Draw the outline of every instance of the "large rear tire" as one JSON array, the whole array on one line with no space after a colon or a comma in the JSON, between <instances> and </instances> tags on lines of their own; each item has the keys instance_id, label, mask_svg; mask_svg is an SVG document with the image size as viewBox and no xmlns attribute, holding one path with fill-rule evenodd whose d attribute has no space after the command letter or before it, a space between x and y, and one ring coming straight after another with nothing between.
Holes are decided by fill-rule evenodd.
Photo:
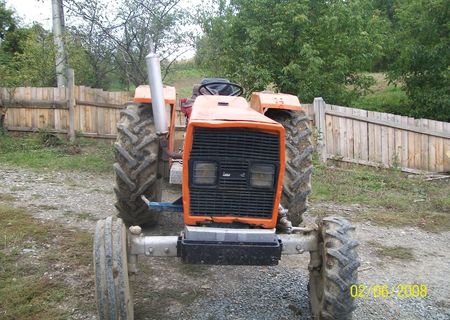
<instances>
[{"instance_id":1,"label":"large rear tire","mask_svg":"<svg viewBox=\"0 0 450 320\"><path fill-rule=\"evenodd\" d=\"M311 310L313 319L326 320L348 320L352 318L352 312L354 309L354 300L350 294L350 287L357 282L357 270L360 264L356 250L358 242L352 239L351 234L354 229L348 221L342 218L336 217L329 217L318 221L319 228L318 233L318 252L311 252L310 273L310 277L308 287Z\"/></svg>"},{"instance_id":2,"label":"large rear tire","mask_svg":"<svg viewBox=\"0 0 450 320\"><path fill-rule=\"evenodd\" d=\"M126 233L125 227L121 219L113 220L110 216L108 218L97 222L94 240L94 246L93 255L94 259L95 285L96 296L98 315L100 320L114 319L133 320L133 306L128 277Z\"/></svg>"},{"instance_id":3,"label":"large rear tire","mask_svg":"<svg viewBox=\"0 0 450 320\"><path fill-rule=\"evenodd\" d=\"M122 117L117 126L118 130L118 135L117 140L114 145L116 162L114 164L114 169L116 176L116 186L114 189L116 195L117 201L115 205L118 211L118 216L122 218L127 225L153 225L157 223L158 214L151 211L145 203L141 200L141 195L145 195L150 201L161 201L161 180L158 167L160 158L160 147L153 120L153 114L150 105L129 104L121 113Z\"/></svg>"},{"instance_id":4,"label":"large rear tire","mask_svg":"<svg viewBox=\"0 0 450 320\"><path fill-rule=\"evenodd\" d=\"M295 225L299 225L302 221L302 215L308 208L307 198L311 191L312 158L313 148L310 137L312 132L309 126L309 119L304 111L270 110L265 114L285 127L285 139L286 155L285 170L281 200L281 205L288 210L288 219Z\"/></svg>"}]
</instances>

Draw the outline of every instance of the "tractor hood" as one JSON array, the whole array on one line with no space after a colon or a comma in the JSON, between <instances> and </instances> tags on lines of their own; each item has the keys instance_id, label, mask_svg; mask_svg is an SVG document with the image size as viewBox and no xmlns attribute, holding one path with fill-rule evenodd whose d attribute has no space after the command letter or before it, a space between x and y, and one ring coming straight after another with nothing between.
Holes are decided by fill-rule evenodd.
<instances>
[{"instance_id":1,"label":"tractor hood","mask_svg":"<svg viewBox=\"0 0 450 320\"><path fill-rule=\"evenodd\" d=\"M242 97L211 95L199 95L194 102L192 113L190 119L194 121L247 121L263 123L277 124L278 123L251 108L246 100Z\"/></svg>"}]
</instances>

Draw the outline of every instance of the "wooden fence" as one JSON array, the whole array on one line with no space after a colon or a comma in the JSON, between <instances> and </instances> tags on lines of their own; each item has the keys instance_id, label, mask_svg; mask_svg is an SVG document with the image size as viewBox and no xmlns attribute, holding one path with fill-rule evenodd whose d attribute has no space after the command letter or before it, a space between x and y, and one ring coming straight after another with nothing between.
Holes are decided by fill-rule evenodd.
<instances>
[{"instance_id":1,"label":"wooden fence","mask_svg":"<svg viewBox=\"0 0 450 320\"><path fill-rule=\"evenodd\" d=\"M316 98L313 104L303 104L304 109L317 129L317 146L322 160L332 159L369 165L419 170L430 172L450 172L450 123L414 118L326 104L322 98ZM9 131L33 131L43 129L58 133L70 133L71 128L83 136L115 139L117 132L116 125L120 117L120 111L125 103L132 99L131 92L109 92L82 86L68 86L68 88L38 88L22 87L9 89L0 87L0 113L6 113L4 125ZM178 111L176 125L180 128L184 126L184 116ZM176 138L178 147L182 140L181 131Z\"/></svg>"},{"instance_id":2,"label":"wooden fence","mask_svg":"<svg viewBox=\"0 0 450 320\"><path fill-rule=\"evenodd\" d=\"M35 131L39 129L44 129L58 133L68 133L71 125L69 119L68 95L65 88L40 88L20 87L12 90L6 88L0 89L0 97L6 113L4 126L11 131ZM100 89L95 89L77 85L74 90L75 104L73 118L73 126L74 130L86 136L93 136L103 138L115 138L117 131L116 126L123 104L131 98L128 92L106 92Z\"/></svg>"},{"instance_id":3,"label":"wooden fence","mask_svg":"<svg viewBox=\"0 0 450 320\"><path fill-rule=\"evenodd\" d=\"M322 98L316 98L313 104L315 123L319 135L318 148L322 160L333 159L362 164L386 167L397 167L407 171L411 169L429 172L450 172L450 123L424 119L417 119L402 116L326 104Z\"/></svg>"},{"instance_id":4,"label":"wooden fence","mask_svg":"<svg viewBox=\"0 0 450 320\"><path fill-rule=\"evenodd\" d=\"M43 129L51 132L68 134L72 125L74 131L83 136L115 139L117 132L116 126L120 116L120 111L125 103L132 100L132 92L109 92L82 86L75 86L73 90L74 99L73 114L73 120L70 119L69 92L64 88L34 88L30 87L6 88L0 88L0 113L5 112L4 126L10 131L34 132ZM181 115L177 115L177 125L181 125L184 119Z\"/></svg>"}]
</instances>

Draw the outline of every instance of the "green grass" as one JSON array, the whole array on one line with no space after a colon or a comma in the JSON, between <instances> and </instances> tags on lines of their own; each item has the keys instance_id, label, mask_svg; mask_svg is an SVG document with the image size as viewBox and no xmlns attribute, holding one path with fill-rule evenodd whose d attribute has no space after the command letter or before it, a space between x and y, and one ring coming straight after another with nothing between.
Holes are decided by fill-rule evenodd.
<instances>
[{"instance_id":1,"label":"green grass","mask_svg":"<svg viewBox=\"0 0 450 320\"><path fill-rule=\"evenodd\" d=\"M359 98L352 103L352 107L355 107L372 111L394 113L398 114L403 111L404 112L408 110L409 101L407 97L405 92L399 87L393 86L389 86L382 91L373 92Z\"/></svg>"},{"instance_id":2,"label":"green grass","mask_svg":"<svg viewBox=\"0 0 450 320\"><path fill-rule=\"evenodd\" d=\"M383 73L367 73L374 78L375 84L369 88L369 92L353 101L350 106L371 111L383 112L408 115L409 111L410 102L404 90L399 86L401 85L390 84Z\"/></svg>"},{"instance_id":3,"label":"green grass","mask_svg":"<svg viewBox=\"0 0 450 320\"><path fill-rule=\"evenodd\" d=\"M57 210L60 208L57 206L45 204L41 204L43 205L38 205L38 208L45 211L56 210Z\"/></svg>"},{"instance_id":4,"label":"green grass","mask_svg":"<svg viewBox=\"0 0 450 320\"><path fill-rule=\"evenodd\" d=\"M74 170L87 171L95 173L105 173L112 172L113 156L113 150L111 146L105 143L88 140L82 140L75 145L62 142L51 146L46 146L43 142L40 135L26 135L20 136L0 135L0 163L21 166L36 169L69 170Z\"/></svg>"},{"instance_id":5,"label":"green grass","mask_svg":"<svg viewBox=\"0 0 450 320\"><path fill-rule=\"evenodd\" d=\"M11 188L10 186L10 191L14 192L23 191L27 190L27 187L25 186L12 186Z\"/></svg>"},{"instance_id":6,"label":"green grass","mask_svg":"<svg viewBox=\"0 0 450 320\"><path fill-rule=\"evenodd\" d=\"M422 212L408 211L400 211L390 210L379 208L381 209L368 209L354 215L351 215L351 220L358 222L363 222L368 221L376 225L386 227L399 227L399 228L408 226L413 227L417 227L426 231L433 232L441 232L450 231L450 214L448 213L423 211Z\"/></svg>"},{"instance_id":7,"label":"green grass","mask_svg":"<svg viewBox=\"0 0 450 320\"><path fill-rule=\"evenodd\" d=\"M411 179L407 175L395 170L379 169L355 165L348 165L344 168L328 167L316 164L312 180L312 192L310 200L314 202L322 201L345 204L358 204L365 208L362 212L352 215L351 218L356 221L367 221L384 226L416 226L428 231L436 232L450 230L450 183L446 181L426 181L424 177L417 176ZM331 212L317 213L315 214L328 214Z\"/></svg>"},{"instance_id":8,"label":"green grass","mask_svg":"<svg viewBox=\"0 0 450 320\"><path fill-rule=\"evenodd\" d=\"M7 202L12 202L16 200L16 198L12 195L10 194L0 193L0 201Z\"/></svg>"},{"instance_id":9,"label":"green grass","mask_svg":"<svg viewBox=\"0 0 450 320\"><path fill-rule=\"evenodd\" d=\"M405 174L395 170L383 169L354 165L350 165L346 168L326 167L316 164L312 179L313 189L311 197L312 201L331 201L350 204L356 203L400 211L410 211L417 212L422 211L443 212L450 213L450 200L447 198L450 193L450 184L446 181L427 181L422 177L416 177L411 179Z\"/></svg>"},{"instance_id":10,"label":"green grass","mask_svg":"<svg viewBox=\"0 0 450 320\"><path fill-rule=\"evenodd\" d=\"M191 97L193 85L200 83L201 79L207 76L207 72L202 70L195 66L194 62L189 61L185 62L180 62L174 65L171 70L167 76L164 80L164 83L168 85L175 86L177 91L178 97L183 98L187 97Z\"/></svg>"},{"instance_id":11,"label":"green grass","mask_svg":"<svg viewBox=\"0 0 450 320\"><path fill-rule=\"evenodd\" d=\"M195 264L191 264L179 263L181 264L177 264L177 268L178 268L180 273L184 274L191 277L195 277L196 276L201 278L205 276L210 270L210 267L206 265Z\"/></svg>"},{"instance_id":12,"label":"green grass","mask_svg":"<svg viewBox=\"0 0 450 320\"><path fill-rule=\"evenodd\" d=\"M375 241L369 241L368 244L375 249L375 251L376 255L382 258L386 258L387 257L392 259L405 260L414 260L414 258L413 249L408 247L398 246L385 246Z\"/></svg>"},{"instance_id":13,"label":"green grass","mask_svg":"<svg viewBox=\"0 0 450 320\"><path fill-rule=\"evenodd\" d=\"M92 309L91 305L80 301L74 302L74 297L78 294L77 289L64 283L66 275L55 276L51 278L44 276L45 272L52 270L52 264L69 264L73 270L78 265L87 265L91 259L90 253L91 243L91 236L85 232L65 230L60 226L50 222L43 223L34 219L24 210L0 204L0 237L0 317L4 319L69 319L72 307ZM34 253L24 253L22 249L32 249ZM51 243L50 249L43 248L44 243ZM87 283L93 281L86 278ZM66 304L69 308L63 308Z\"/></svg>"}]
</instances>

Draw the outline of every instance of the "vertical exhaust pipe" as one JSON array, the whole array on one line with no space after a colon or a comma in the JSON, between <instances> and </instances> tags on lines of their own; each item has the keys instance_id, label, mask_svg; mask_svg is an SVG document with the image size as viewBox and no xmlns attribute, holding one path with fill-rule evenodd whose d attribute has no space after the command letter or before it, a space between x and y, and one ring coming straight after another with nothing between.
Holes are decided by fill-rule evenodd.
<instances>
[{"instance_id":1,"label":"vertical exhaust pipe","mask_svg":"<svg viewBox=\"0 0 450 320\"><path fill-rule=\"evenodd\" d=\"M163 93L163 85L161 77L160 64L159 56L156 53L152 45L151 38L150 41L150 53L146 56L146 60L148 75L148 79L150 87L152 102L152 108L156 131L157 135L163 135L168 133L168 126L167 117L165 109L165 105Z\"/></svg>"}]
</instances>

